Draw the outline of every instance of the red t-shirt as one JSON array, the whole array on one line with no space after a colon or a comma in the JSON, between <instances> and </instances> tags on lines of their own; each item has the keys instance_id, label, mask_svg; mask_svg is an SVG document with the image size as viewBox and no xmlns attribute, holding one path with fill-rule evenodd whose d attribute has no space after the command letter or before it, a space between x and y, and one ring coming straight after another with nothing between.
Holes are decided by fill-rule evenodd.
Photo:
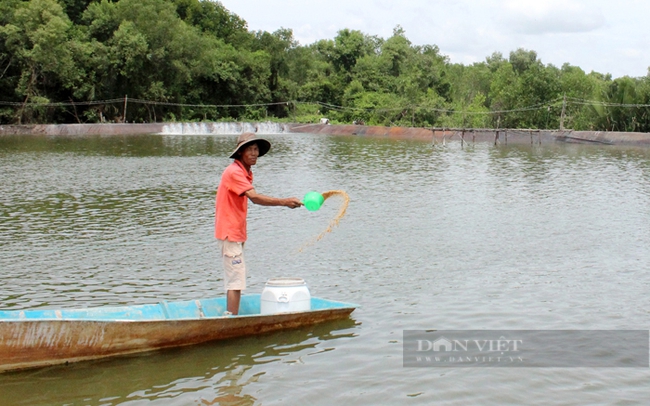
<instances>
[{"instance_id":1,"label":"red t-shirt","mask_svg":"<svg viewBox=\"0 0 650 406\"><path fill-rule=\"evenodd\" d=\"M240 161L236 160L224 170L217 191L215 207L215 238L223 240L227 239L234 242L245 242L247 238L246 227L247 208L248 198L243 194L252 189L253 175L252 171L247 171Z\"/></svg>"}]
</instances>

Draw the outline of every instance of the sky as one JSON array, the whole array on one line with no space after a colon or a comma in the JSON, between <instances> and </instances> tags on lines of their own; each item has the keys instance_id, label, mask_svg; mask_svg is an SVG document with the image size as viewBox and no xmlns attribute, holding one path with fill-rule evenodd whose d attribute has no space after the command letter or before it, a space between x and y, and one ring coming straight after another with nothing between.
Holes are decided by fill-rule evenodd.
<instances>
[{"instance_id":1,"label":"sky","mask_svg":"<svg viewBox=\"0 0 650 406\"><path fill-rule=\"evenodd\" d=\"M560 67L565 63L580 67L586 72L610 73L613 78L625 76L637 77L646 76L650 65L650 1L646 0L358 0L219 0L225 7L246 21L249 30L273 32L280 28L290 28L301 45L308 45L322 39L333 39L339 30L350 29L388 39L397 25L404 29L406 37L415 45L437 45L442 55L447 55L452 63L470 64L483 61L495 52L501 52L506 59L511 52L519 48L535 51L542 63Z\"/></svg>"}]
</instances>

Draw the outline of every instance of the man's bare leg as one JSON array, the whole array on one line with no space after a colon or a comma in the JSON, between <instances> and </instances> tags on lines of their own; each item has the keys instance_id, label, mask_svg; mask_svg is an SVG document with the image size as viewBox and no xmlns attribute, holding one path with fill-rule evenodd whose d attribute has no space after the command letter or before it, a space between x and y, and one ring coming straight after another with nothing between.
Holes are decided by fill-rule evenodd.
<instances>
[{"instance_id":1,"label":"man's bare leg","mask_svg":"<svg viewBox=\"0 0 650 406\"><path fill-rule=\"evenodd\" d=\"M233 315L238 315L241 294L241 290L227 290L227 310Z\"/></svg>"}]
</instances>

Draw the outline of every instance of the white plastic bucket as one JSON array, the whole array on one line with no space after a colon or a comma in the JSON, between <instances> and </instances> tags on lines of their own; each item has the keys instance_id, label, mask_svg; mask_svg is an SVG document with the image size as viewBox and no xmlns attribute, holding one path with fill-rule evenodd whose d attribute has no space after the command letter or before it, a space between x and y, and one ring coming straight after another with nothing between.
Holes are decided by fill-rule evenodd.
<instances>
[{"instance_id":1,"label":"white plastic bucket","mask_svg":"<svg viewBox=\"0 0 650 406\"><path fill-rule=\"evenodd\" d=\"M304 280L300 278L272 278L267 281L261 295L261 314L270 314L303 311L307 311L311 309L311 298L309 290Z\"/></svg>"}]
</instances>

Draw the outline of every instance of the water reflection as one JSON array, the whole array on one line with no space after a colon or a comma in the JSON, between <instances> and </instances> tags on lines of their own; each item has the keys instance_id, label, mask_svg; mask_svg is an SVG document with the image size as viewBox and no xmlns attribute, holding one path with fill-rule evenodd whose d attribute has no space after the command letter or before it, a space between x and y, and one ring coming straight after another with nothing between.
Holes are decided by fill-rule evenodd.
<instances>
[{"instance_id":1,"label":"water reflection","mask_svg":"<svg viewBox=\"0 0 650 406\"><path fill-rule=\"evenodd\" d=\"M278 364L316 362L318 357L335 349L339 341L356 336L354 319L349 318L315 326L254 337L208 343L190 347L166 350L149 353L6 374L0 375L0 397L3 405L51 405L56 404L83 405L152 404L223 404L254 404L256 400L249 389L249 385L259 382L267 372L271 372L278 368Z\"/></svg>"},{"instance_id":2,"label":"water reflection","mask_svg":"<svg viewBox=\"0 0 650 406\"><path fill-rule=\"evenodd\" d=\"M236 136L228 135L200 137L164 135L113 135L109 136L97 135L75 136L40 136L4 135L0 141L0 156L9 154L26 153L49 153L117 157L149 157L174 156L223 155L232 149L233 140Z\"/></svg>"}]
</instances>

